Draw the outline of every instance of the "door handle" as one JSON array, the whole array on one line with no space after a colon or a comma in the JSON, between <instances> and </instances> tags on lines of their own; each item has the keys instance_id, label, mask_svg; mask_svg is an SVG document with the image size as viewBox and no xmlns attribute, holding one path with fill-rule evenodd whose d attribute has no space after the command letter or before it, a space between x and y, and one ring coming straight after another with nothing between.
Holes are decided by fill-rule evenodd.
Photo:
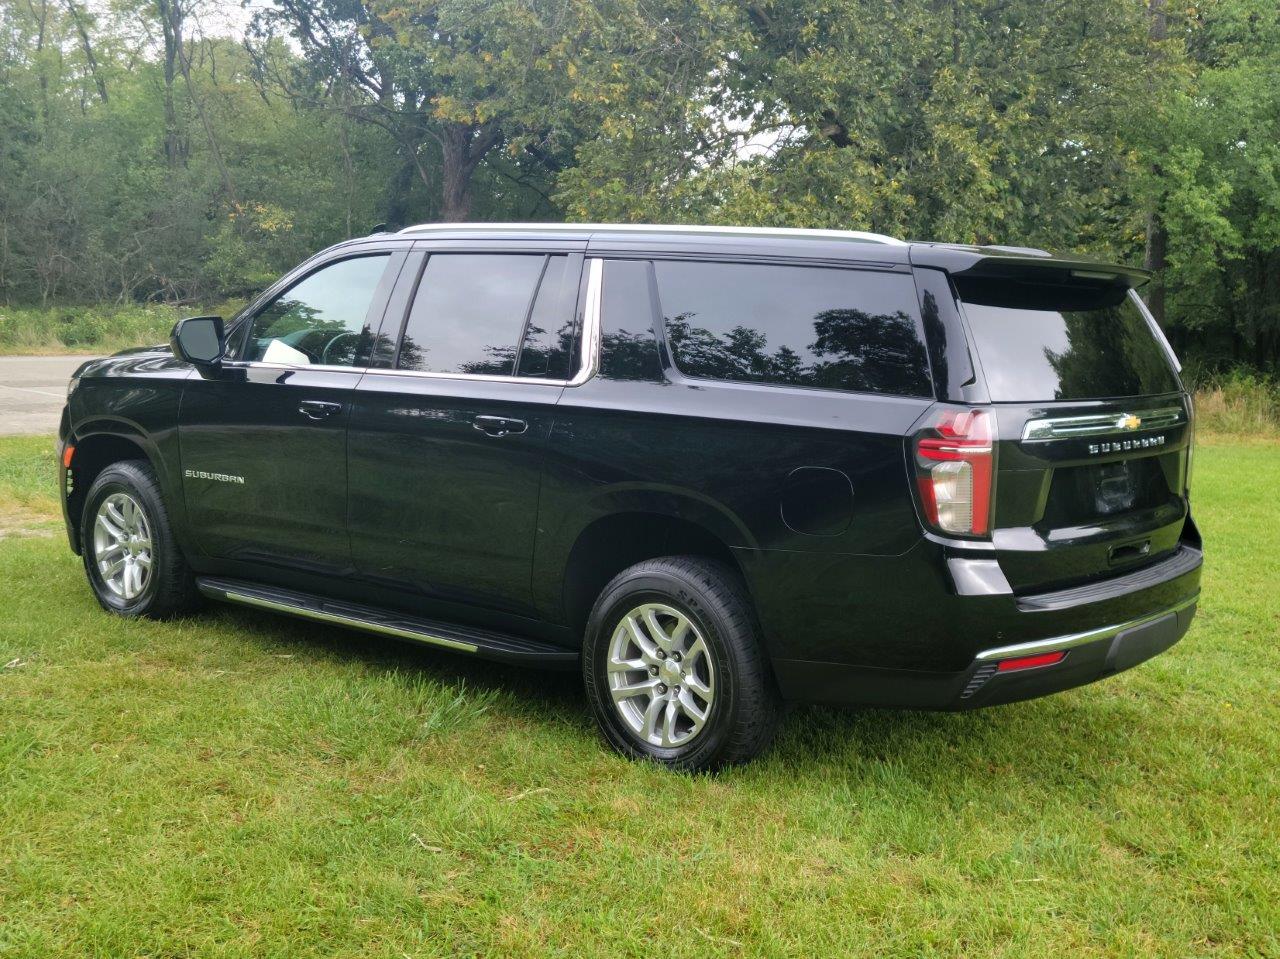
<instances>
[{"instance_id":1,"label":"door handle","mask_svg":"<svg viewBox=\"0 0 1280 959\"><path fill-rule=\"evenodd\" d=\"M342 407L340 403L320 400L305 400L299 403L298 412L314 420L320 420L328 417L340 411Z\"/></svg>"},{"instance_id":2,"label":"door handle","mask_svg":"<svg viewBox=\"0 0 1280 959\"><path fill-rule=\"evenodd\" d=\"M497 416L480 415L473 418L473 427L491 436L500 437L510 434L522 434L529 428L527 422L523 420Z\"/></svg>"}]
</instances>

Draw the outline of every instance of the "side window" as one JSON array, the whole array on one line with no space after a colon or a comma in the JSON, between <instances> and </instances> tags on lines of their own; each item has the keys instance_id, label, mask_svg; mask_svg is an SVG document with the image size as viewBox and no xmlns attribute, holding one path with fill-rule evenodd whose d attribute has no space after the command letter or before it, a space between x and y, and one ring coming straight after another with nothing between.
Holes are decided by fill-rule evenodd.
<instances>
[{"instance_id":1,"label":"side window","mask_svg":"<svg viewBox=\"0 0 1280 959\"><path fill-rule=\"evenodd\" d=\"M659 382L664 381L654 329L654 318L648 263L640 260L605 260L601 308L601 354L600 377L605 379Z\"/></svg>"},{"instance_id":2,"label":"side window","mask_svg":"<svg viewBox=\"0 0 1280 959\"><path fill-rule=\"evenodd\" d=\"M314 364L348 366L354 364L368 312L389 259L388 253L337 261L314 272L278 296L252 319L242 358L246 360L302 365Z\"/></svg>"},{"instance_id":3,"label":"side window","mask_svg":"<svg viewBox=\"0 0 1280 959\"><path fill-rule=\"evenodd\" d=\"M576 326L573 307L579 271L570 271L568 256L549 256L547 261L535 300L525 328L517 375L523 377L543 377L551 379L568 379L571 375Z\"/></svg>"},{"instance_id":4,"label":"side window","mask_svg":"<svg viewBox=\"0 0 1280 959\"><path fill-rule=\"evenodd\" d=\"M677 368L687 376L721 380L769 383L850 391L929 397L932 392L913 279L904 274L835 268L657 261L655 271L668 342Z\"/></svg>"},{"instance_id":5,"label":"side window","mask_svg":"<svg viewBox=\"0 0 1280 959\"><path fill-rule=\"evenodd\" d=\"M426 265L404 330L397 366L403 370L481 375L513 376L518 363L521 376L560 378L567 377L574 337L571 310L565 309L562 285L566 281L566 257L531 254L445 254L432 254Z\"/></svg>"}]
</instances>

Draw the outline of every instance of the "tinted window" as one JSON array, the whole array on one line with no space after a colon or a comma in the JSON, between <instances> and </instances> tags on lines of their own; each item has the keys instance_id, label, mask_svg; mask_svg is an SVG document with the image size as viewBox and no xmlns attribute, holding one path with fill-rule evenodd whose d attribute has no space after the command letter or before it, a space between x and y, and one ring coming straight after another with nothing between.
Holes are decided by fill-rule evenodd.
<instances>
[{"instance_id":1,"label":"tinted window","mask_svg":"<svg viewBox=\"0 0 1280 959\"><path fill-rule=\"evenodd\" d=\"M693 377L920 396L932 395L925 350L916 315L914 281L907 275L853 270L763 265L657 262L655 269L668 340L677 369Z\"/></svg>"},{"instance_id":2,"label":"tinted window","mask_svg":"<svg viewBox=\"0 0 1280 959\"><path fill-rule=\"evenodd\" d=\"M512 375L521 338L547 258L540 255L433 254L428 261L409 315L399 357L399 368L420 371L499 375Z\"/></svg>"},{"instance_id":3,"label":"tinted window","mask_svg":"<svg viewBox=\"0 0 1280 959\"><path fill-rule=\"evenodd\" d=\"M655 336L648 263L638 260L605 261L604 268L601 307L601 352L600 377L607 379L664 381Z\"/></svg>"},{"instance_id":4,"label":"tinted window","mask_svg":"<svg viewBox=\"0 0 1280 959\"><path fill-rule=\"evenodd\" d=\"M387 253L344 260L326 266L306 277L274 300L253 318L243 359L297 365L317 364L349 366L354 364L369 309L389 258Z\"/></svg>"},{"instance_id":5,"label":"tinted window","mask_svg":"<svg viewBox=\"0 0 1280 959\"><path fill-rule=\"evenodd\" d=\"M576 325L573 309L576 299L578 271L570 271L567 256L551 256L547 260L534 304L527 323L518 362L518 375L525 377L544 377L556 379L569 379L571 372Z\"/></svg>"},{"instance_id":6,"label":"tinted window","mask_svg":"<svg viewBox=\"0 0 1280 959\"><path fill-rule=\"evenodd\" d=\"M958 286L993 402L1090 399L1156 394L1177 391L1180 387L1165 352L1138 307L1127 296L1126 290L968 281Z\"/></svg>"}]
</instances>

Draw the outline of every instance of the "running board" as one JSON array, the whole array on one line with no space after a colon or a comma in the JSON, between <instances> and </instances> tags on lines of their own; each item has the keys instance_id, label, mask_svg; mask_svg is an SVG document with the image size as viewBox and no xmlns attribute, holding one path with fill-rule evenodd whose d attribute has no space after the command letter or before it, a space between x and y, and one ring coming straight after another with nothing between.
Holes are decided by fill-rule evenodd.
<instances>
[{"instance_id":1,"label":"running board","mask_svg":"<svg viewBox=\"0 0 1280 959\"><path fill-rule=\"evenodd\" d=\"M202 577L197 579L197 587L202 594L212 599L265 609L335 625L353 628L510 663L547 666L573 666L579 659L575 651L543 642L505 633L399 614L364 605L339 601L305 593L230 579Z\"/></svg>"}]
</instances>

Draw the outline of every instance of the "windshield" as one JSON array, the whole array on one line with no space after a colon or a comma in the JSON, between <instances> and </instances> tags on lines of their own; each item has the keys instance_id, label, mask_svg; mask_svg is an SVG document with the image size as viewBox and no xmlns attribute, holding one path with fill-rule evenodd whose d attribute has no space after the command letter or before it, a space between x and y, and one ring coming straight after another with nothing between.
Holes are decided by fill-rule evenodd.
<instances>
[{"instance_id":1,"label":"windshield","mask_svg":"<svg viewBox=\"0 0 1280 959\"><path fill-rule=\"evenodd\" d=\"M1034 284L958 278L957 284L993 402L1104 399L1175 392L1182 389L1166 352L1139 308L1124 288Z\"/></svg>"}]
</instances>

